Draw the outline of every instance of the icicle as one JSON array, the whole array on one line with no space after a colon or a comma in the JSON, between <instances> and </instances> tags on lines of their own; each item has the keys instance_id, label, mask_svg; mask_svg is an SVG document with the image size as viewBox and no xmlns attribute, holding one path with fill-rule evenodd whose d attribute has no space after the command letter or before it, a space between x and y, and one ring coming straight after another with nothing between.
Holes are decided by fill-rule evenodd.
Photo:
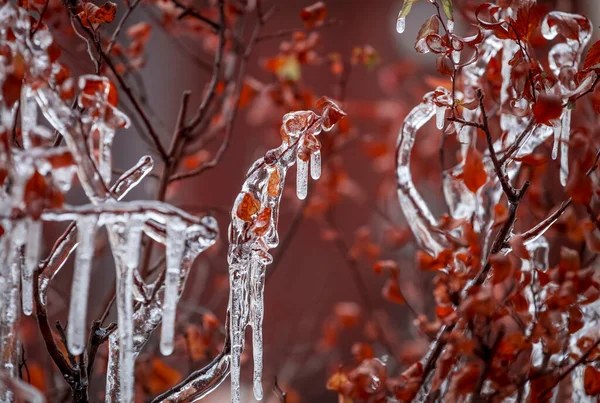
<instances>
[{"instance_id":1,"label":"icicle","mask_svg":"<svg viewBox=\"0 0 600 403\"><path fill-rule=\"evenodd\" d=\"M396 29L399 34L401 34L405 31L406 25L406 21L405 17L399 17L397 20Z\"/></svg>"},{"instance_id":2,"label":"icicle","mask_svg":"<svg viewBox=\"0 0 600 403\"><path fill-rule=\"evenodd\" d=\"M179 287L181 262L185 247L185 235L186 225L180 218L175 217L168 220L167 225L166 264L165 290L164 294L163 313L161 332L160 348L163 355L169 355L173 352L176 311L176 306L179 295Z\"/></svg>"},{"instance_id":3,"label":"icicle","mask_svg":"<svg viewBox=\"0 0 600 403\"><path fill-rule=\"evenodd\" d=\"M112 232L121 234L125 244L113 251L117 268L117 299L120 366L119 370L120 390L120 402L125 403L133 401L134 387L134 375L135 353L133 343L134 328L133 321L133 304L134 272L137 268L143 223L139 218L135 217L126 224L120 223L113 224Z\"/></svg>"},{"instance_id":4,"label":"icicle","mask_svg":"<svg viewBox=\"0 0 600 403\"><path fill-rule=\"evenodd\" d=\"M440 130L444 128L446 107L442 106L436 105L436 127Z\"/></svg>"},{"instance_id":5,"label":"icicle","mask_svg":"<svg viewBox=\"0 0 600 403\"><path fill-rule=\"evenodd\" d=\"M25 259L24 266L22 269L21 281L22 285L22 302L23 314L30 316L33 310L33 275L38 265L41 243L41 238L42 222L39 220L35 220L29 219L27 223L27 239L25 253Z\"/></svg>"},{"instance_id":6,"label":"icicle","mask_svg":"<svg viewBox=\"0 0 600 403\"><path fill-rule=\"evenodd\" d=\"M304 161L299 156L297 159L297 177L296 190L297 196L300 200L304 200L306 198L308 189L308 161Z\"/></svg>"},{"instance_id":7,"label":"icicle","mask_svg":"<svg viewBox=\"0 0 600 403\"><path fill-rule=\"evenodd\" d=\"M454 50L453 50L451 54L453 62L456 64L458 64L460 63L461 53L460 51Z\"/></svg>"},{"instance_id":8,"label":"icicle","mask_svg":"<svg viewBox=\"0 0 600 403\"><path fill-rule=\"evenodd\" d=\"M263 347L262 326L264 314L264 293L265 271L265 265L259 260L258 256L253 255L250 268L252 281L251 280L250 299L251 306L250 317L250 323L252 327L253 351L254 372L253 377L253 390L255 399L262 400L263 396L262 381L263 359Z\"/></svg>"},{"instance_id":9,"label":"icicle","mask_svg":"<svg viewBox=\"0 0 600 403\"><path fill-rule=\"evenodd\" d=\"M106 184L109 185L111 181L112 173L112 145L115 132L110 128L106 127L103 123L99 129L100 137L99 141L98 166L99 173Z\"/></svg>"},{"instance_id":10,"label":"icicle","mask_svg":"<svg viewBox=\"0 0 600 403\"><path fill-rule=\"evenodd\" d=\"M558 155L559 146L561 133L562 129L562 124L553 127L553 132L554 136L553 138L552 159L555 160L557 159ZM563 112L563 118L564 116L564 110Z\"/></svg>"},{"instance_id":11,"label":"icicle","mask_svg":"<svg viewBox=\"0 0 600 403\"><path fill-rule=\"evenodd\" d=\"M321 174L321 153L319 149L311 154L310 168L311 174L312 179L316 180L320 178Z\"/></svg>"},{"instance_id":12,"label":"icicle","mask_svg":"<svg viewBox=\"0 0 600 403\"><path fill-rule=\"evenodd\" d=\"M140 158L134 166L122 174L118 180L115 183L112 190L119 200L121 199L143 179L146 175L152 171L153 167L153 158L147 155Z\"/></svg>"},{"instance_id":13,"label":"icicle","mask_svg":"<svg viewBox=\"0 0 600 403\"><path fill-rule=\"evenodd\" d=\"M569 173L569 146L571 126L571 120L572 110L566 109L564 112L564 116L562 122L562 128L560 142L560 180L562 185L566 186Z\"/></svg>"},{"instance_id":14,"label":"icicle","mask_svg":"<svg viewBox=\"0 0 600 403\"><path fill-rule=\"evenodd\" d=\"M229 327L231 348L231 399L232 403L240 403L240 385L241 363L241 356L244 346L244 335L246 319L244 313L247 305L246 274L244 268L234 267L230 267L230 297L229 301L230 323Z\"/></svg>"},{"instance_id":15,"label":"icicle","mask_svg":"<svg viewBox=\"0 0 600 403\"><path fill-rule=\"evenodd\" d=\"M29 150L32 146L32 141L31 137L32 131L37 124L37 104L31 93L32 92L28 86L24 86L21 91L20 111L21 121L21 130L24 148Z\"/></svg>"},{"instance_id":16,"label":"icicle","mask_svg":"<svg viewBox=\"0 0 600 403\"><path fill-rule=\"evenodd\" d=\"M68 348L71 353L77 355L83 353L86 344L85 333L88 324L86 323L87 312L88 296L90 277L95 246L95 239L97 220L95 215L81 216L77 221L77 235L78 247L76 253L74 271L72 283L70 307L68 319L67 336Z\"/></svg>"}]
</instances>

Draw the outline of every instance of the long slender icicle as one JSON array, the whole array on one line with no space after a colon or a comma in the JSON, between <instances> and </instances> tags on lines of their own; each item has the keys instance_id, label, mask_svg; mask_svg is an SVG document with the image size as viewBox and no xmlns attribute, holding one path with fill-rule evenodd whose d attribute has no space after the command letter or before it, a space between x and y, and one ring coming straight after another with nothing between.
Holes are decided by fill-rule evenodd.
<instances>
[{"instance_id":1,"label":"long slender icicle","mask_svg":"<svg viewBox=\"0 0 600 403\"><path fill-rule=\"evenodd\" d=\"M304 200L306 198L308 190L308 161L305 161L299 157L297 159L297 181L296 188L297 196L300 200Z\"/></svg>"},{"instance_id":2,"label":"long slender icicle","mask_svg":"<svg viewBox=\"0 0 600 403\"><path fill-rule=\"evenodd\" d=\"M571 119L572 111L569 109L565 109L562 121L562 129L560 139L560 180L562 185L566 186L569 174L569 146L571 126Z\"/></svg>"},{"instance_id":3,"label":"long slender icicle","mask_svg":"<svg viewBox=\"0 0 600 403\"><path fill-rule=\"evenodd\" d=\"M167 223L166 265L165 290L163 308L163 317L161 331L160 349L163 355L169 355L173 352L176 311L176 305L178 300L181 262L185 247L185 235L186 225L180 218L172 218Z\"/></svg>"},{"instance_id":4,"label":"long slender icicle","mask_svg":"<svg viewBox=\"0 0 600 403\"><path fill-rule=\"evenodd\" d=\"M319 179L321 175L321 153L319 149L311 154L310 167L311 178L315 180Z\"/></svg>"},{"instance_id":5,"label":"long slender icicle","mask_svg":"<svg viewBox=\"0 0 600 403\"><path fill-rule=\"evenodd\" d=\"M133 401L134 387L134 376L135 354L133 343L134 328L133 323L133 301L134 273L138 263L143 221L136 217L126 224L120 223L115 224L113 229L114 233L121 233L125 242L115 255L115 261L117 268L117 299L120 364L119 378L120 382L120 401L124 403Z\"/></svg>"},{"instance_id":6,"label":"long slender icicle","mask_svg":"<svg viewBox=\"0 0 600 403\"><path fill-rule=\"evenodd\" d=\"M21 275L22 291L22 303L23 313L26 315L31 315L33 308L33 275L37 267L39 260L41 241L42 222L38 220L29 219L27 223L27 239L25 253L25 260Z\"/></svg>"},{"instance_id":7,"label":"long slender icicle","mask_svg":"<svg viewBox=\"0 0 600 403\"><path fill-rule=\"evenodd\" d=\"M75 269L72 282L70 310L69 310L67 334L68 344L68 348L71 353L77 355L82 353L86 345L85 336L88 294L92 264L95 246L95 239L97 220L97 216L91 215L80 217L77 221L77 234L78 246L75 259Z\"/></svg>"},{"instance_id":8,"label":"long slender icicle","mask_svg":"<svg viewBox=\"0 0 600 403\"><path fill-rule=\"evenodd\" d=\"M265 274L265 265L260 261L258 256L253 256L251 260L251 266L250 270L252 279L251 281L250 296L251 311L250 314L250 325L252 326L253 354L254 369L253 380L253 390L255 399L262 400L263 396L262 381L263 357L263 347L262 326L264 314L264 296Z\"/></svg>"}]
</instances>

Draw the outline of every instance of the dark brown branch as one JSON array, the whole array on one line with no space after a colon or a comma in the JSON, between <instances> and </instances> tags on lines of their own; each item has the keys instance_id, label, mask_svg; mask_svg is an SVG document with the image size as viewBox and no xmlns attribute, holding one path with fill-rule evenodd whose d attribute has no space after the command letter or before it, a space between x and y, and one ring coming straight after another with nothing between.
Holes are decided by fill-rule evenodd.
<instances>
[{"instance_id":1,"label":"dark brown branch","mask_svg":"<svg viewBox=\"0 0 600 403\"><path fill-rule=\"evenodd\" d=\"M178 0L171 0L175 6L183 11L178 17L179 20L187 16L193 17L205 23L211 27L215 32L219 30L222 25L220 25L199 13L198 11L184 4Z\"/></svg>"}]
</instances>

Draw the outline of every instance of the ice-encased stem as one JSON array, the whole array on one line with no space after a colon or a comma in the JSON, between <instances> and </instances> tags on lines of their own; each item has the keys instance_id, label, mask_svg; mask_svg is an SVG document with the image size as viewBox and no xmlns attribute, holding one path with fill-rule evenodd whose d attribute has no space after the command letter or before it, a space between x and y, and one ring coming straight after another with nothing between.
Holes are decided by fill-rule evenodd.
<instances>
[{"instance_id":1,"label":"ice-encased stem","mask_svg":"<svg viewBox=\"0 0 600 403\"><path fill-rule=\"evenodd\" d=\"M173 352L174 344L174 337L176 313L176 309L179 293L179 287L181 263L185 247L185 235L186 225L180 218L172 218L167 223L166 265L165 286L163 309L163 317L161 329L161 334L160 347L162 355L169 355Z\"/></svg>"},{"instance_id":2,"label":"ice-encased stem","mask_svg":"<svg viewBox=\"0 0 600 403\"><path fill-rule=\"evenodd\" d=\"M82 353L86 345L85 336L88 296L89 287L95 244L95 238L97 221L97 217L93 215L79 217L77 221L77 238L78 246L75 259L75 265L72 283L70 306L68 320L67 336L68 340L68 348L71 353L77 355Z\"/></svg>"},{"instance_id":3,"label":"ice-encased stem","mask_svg":"<svg viewBox=\"0 0 600 403\"><path fill-rule=\"evenodd\" d=\"M433 94L428 94L423 102L414 108L407 116L403 124L398 138L397 167L398 195L401 207L411 229L420 246L434 257L445 248L441 237L429 230L436 225L436 220L425 202L415 187L410 170L410 156L418 130L436 114L436 109L428 98Z\"/></svg>"},{"instance_id":4,"label":"ice-encased stem","mask_svg":"<svg viewBox=\"0 0 600 403\"><path fill-rule=\"evenodd\" d=\"M25 315L31 315L33 308L33 275L38 265L40 252L41 242L42 221L39 220L27 219L27 239L25 253L25 261L21 273L22 295L22 308Z\"/></svg>"}]
</instances>

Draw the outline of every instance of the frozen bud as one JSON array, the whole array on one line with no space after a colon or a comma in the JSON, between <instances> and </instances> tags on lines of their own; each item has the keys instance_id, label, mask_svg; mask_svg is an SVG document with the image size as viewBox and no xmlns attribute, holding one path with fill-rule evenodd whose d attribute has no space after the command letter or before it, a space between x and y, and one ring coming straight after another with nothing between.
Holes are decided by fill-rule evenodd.
<instances>
[{"instance_id":1,"label":"frozen bud","mask_svg":"<svg viewBox=\"0 0 600 403\"><path fill-rule=\"evenodd\" d=\"M317 120L317 116L314 112L310 111L300 111L296 112L287 113L283 118L283 127L285 132L288 136L297 137L301 135L309 126Z\"/></svg>"}]
</instances>

